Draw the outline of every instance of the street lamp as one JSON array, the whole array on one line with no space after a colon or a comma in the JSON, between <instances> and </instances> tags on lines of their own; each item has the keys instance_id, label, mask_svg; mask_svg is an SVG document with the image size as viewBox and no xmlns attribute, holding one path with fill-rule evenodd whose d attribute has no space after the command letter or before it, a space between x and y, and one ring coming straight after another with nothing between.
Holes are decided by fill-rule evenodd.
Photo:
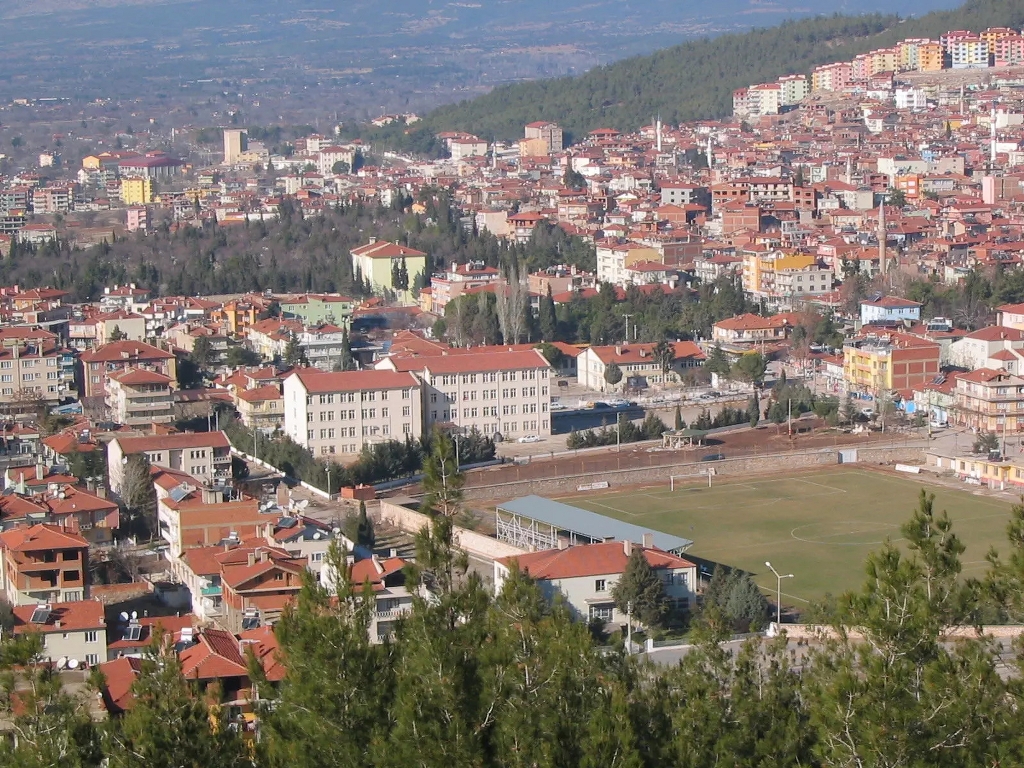
<instances>
[{"instance_id":1,"label":"street lamp","mask_svg":"<svg viewBox=\"0 0 1024 768\"><path fill-rule=\"evenodd\" d=\"M777 578L777 628L781 623L781 581L786 578L793 578L795 574L780 575L772 565L770 562L766 561L765 564Z\"/></svg>"}]
</instances>

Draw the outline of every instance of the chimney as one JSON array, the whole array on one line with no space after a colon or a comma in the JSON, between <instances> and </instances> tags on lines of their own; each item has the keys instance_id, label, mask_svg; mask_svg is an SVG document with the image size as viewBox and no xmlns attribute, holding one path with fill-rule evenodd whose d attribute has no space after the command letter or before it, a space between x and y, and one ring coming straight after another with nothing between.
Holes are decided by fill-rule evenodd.
<instances>
[{"instance_id":1,"label":"chimney","mask_svg":"<svg viewBox=\"0 0 1024 768\"><path fill-rule=\"evenodd\" d=\"M45 468L41 460L36 462L35 473L35 480L40 481L44 479L45 473Z\"/></svg>"},{"instance_id":2,"label":"chimney","mask_svg":"<svg viewBox=\"0 0 1024 768\"><path fill-rule=\"evenodd\" d=\"M266 549L261 548L257 551L259 552L260 562L268 562L270 559L270 552Z\"/></svg>"},{"instance_id":3,"label":"chimney","mask_svg":"<svg viewBox=\"0 0 1024 768\"><path fill-rule=\"evenodd\" d=\"M202 503L205 505L209 505L221 503L223 499L222 493L217 489L209 487L204 487L202 490Z\"/></svg>"},{"instance_id":4,"label":"chimney","mask_svg":"<svg viewBox=\"0 0 1024 768\"><path fill-rule=\"evenodd\" d=\"M398 556L398 550L395 548L390 548L389 551L389 558L397 558Z\"/></svg>"},{"instance_id":5,"label":"chimney","mask_svg":"<svg viewBox=\"0 0 1024 768\"><path fill-rule=\"evenodd\" d=\"M653 533L644 533L642 536L642 546L646 549L653 548Z\"/></svg>"},{"instance_id":6,"label":"chimney","mask_svg":"<svg viewBox=\"0 0 1024 768\"><path fill-rule=\"evenodd\" d=\"M616 345L615 350L617 355L621 356L623 351L623 347L620 345Z\"/></svg>"},{"instance_id":7,"label":"chimney","mask_svg":"<svg viewBox=\"0 0 1024 768\"><path fill-rule=\"evenodd\" d=\"M632 552L632 542L627 539L622 541L624 554L627 558L631 556Z\"/></svg>"},{"instance_id":8,"label":"chimney","mask_svg":"<svg viewBox=\"0 0 1024 768\"><path fill-rule=\"evenodd\" d=\"M371 245L376 243L377 239L375 236L371 236L369 239L369 244L371 244Z\"/></svg>"},{"instance_id":9,"label":"chimney","mask_svg":"<svg viewBox=\"0 0 1024 768\"><path fill-rule=\"evenodd\" d=\"M101 485L97 485L95 489L95 494L98 498L103 499L107 499L107 490L105 486Z\"/></svg>"},{"instance_id":10,"label":"chimney","mask_svg":"<svg viewBox=\"0 0 1024 768\"><path fill-rule=\"evenodd\" d=\"M247 552L247 565L251 567L255 564L256 560L256 556L254 551Z\"/></svg>"}]
</instances>

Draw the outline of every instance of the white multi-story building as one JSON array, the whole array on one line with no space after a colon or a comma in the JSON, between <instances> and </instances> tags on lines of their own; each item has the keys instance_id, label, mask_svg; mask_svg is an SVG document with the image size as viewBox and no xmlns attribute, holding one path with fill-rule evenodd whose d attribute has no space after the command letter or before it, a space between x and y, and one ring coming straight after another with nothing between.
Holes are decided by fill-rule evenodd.
<instances>
[{"instance_id":1,"label":"white multi-story building","mask_svg":"<svg viewBox=\"0 0 1024 768\"><path fill-rule=\"evenodd\" d=\"M422 433L423 425L421 383L412 373L383 370L328 372L303 368L284 380L283 399L285 432L296 442L319 456L339 454L358 454L364 445L391 440L418 439Z\"/></svg>"},{"instance_id":2,"label":"white multi-story building","mask_svg":"<svg viewBox=\"0 0 1024 768\"><path fill-rule=\"evenodd\" d=\"M786 106L796 104L808 95L810 88L807 75L789 75L778 78L778 83L781 88L781 105Z\"/></svg>"},{"instance_id":3,"label":"white multi-story building","mask_svg":"<svg viewBox=\"0 0 1024 768\"><path fill-rule=\"evenodd\" d=\"M505 347L493 347L462 351L456 350L444 355L384 359L376 367L396 371L414 371L423 383L423 405L424 425L427 430L438 424L461 434L475 429L488 436L500 435L505 439L531 435L548 435L551 431L549 407L551 367L537 349L517 349Z\"/></svg>"}]
</instances>

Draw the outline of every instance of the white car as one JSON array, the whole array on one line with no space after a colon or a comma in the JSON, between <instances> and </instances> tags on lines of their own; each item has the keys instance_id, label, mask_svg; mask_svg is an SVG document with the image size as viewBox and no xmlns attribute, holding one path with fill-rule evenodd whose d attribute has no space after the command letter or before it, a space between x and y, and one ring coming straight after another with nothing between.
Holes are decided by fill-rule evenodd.
<instances>
[{"instance_id":1,"label":"white car","mask_svg":"<svg viewBox=\"0 0 1024 768\"><path fill-rule=\"evenodd\" d=\"M518 438L517 443L533 443L540 442L541 438L536 435L529 435Z\"/></svg>"}]
</instances>

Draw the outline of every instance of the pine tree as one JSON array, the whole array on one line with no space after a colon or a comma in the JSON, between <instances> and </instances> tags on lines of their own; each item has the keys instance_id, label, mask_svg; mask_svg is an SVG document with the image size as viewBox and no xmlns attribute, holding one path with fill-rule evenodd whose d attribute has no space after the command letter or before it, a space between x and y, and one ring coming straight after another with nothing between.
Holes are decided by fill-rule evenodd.
<instances>
[{"instance_id":1,"label":"pine tree","mask_svg":"<svg viewBox=\"0 0 1024 768\"><path fill-rule=\"evenodd\" d=\"M251 762L240 736L223 721L219 707L213 710L208 708L205 696L186 681L182 674L181 664L172 647L167 646L156 651L143 661L142 670L132 689L134 698L131 708L120 720L113 723L107 732L105 748L110 768L132 768L141 764L158 768L177 768L184 765L215 765L227 768L249 766Z\"/></svg>"},{"instance_id":2,"label":"pine tree","mask_svg":"<svg viewBox=\"0 0 1024 768\"><path fill-rule=\"evenodd\" d=\"M751 428L756 428L760 419L760 403L758 393L755 391L749 401L747 412L748 417Z\"/></svg>"},{"instance_id":3,"label":"pine tree","mask_svg":"<svg viewBox=\"0 0 1024 768\"><path fill-rule=\"evenodd\" d=\"M643 547L634 544L623 573L612 589L612 596L618 609L629 616L631 620L636 620L648 627L660 626L667 611L667 604L661 580L648 561Z\"/></svg>"},{"instance_id":4,"label":"pine tree","mask_svg":"<svg viewBox=\"0 0 1024 768\"><path fill-rule=\"evenodd\" d=\"M679 431L685 429L685 423L682 416L681 411L681 406L677 404L675 411L674 424L674 430Z\"/></svg>"},{"instance_id":5,"label":"pine tree","mask_svg":"<svg viewBox=\"0 0 1024 768\"><path fill-rule=\"evenodd\" d=\"M543 341L550 342L558 340L558 328L556 312L550 284L548 284L546 295L541 297L539 305L539 322L541 338Z\"/></svg>"}]
</instances>

